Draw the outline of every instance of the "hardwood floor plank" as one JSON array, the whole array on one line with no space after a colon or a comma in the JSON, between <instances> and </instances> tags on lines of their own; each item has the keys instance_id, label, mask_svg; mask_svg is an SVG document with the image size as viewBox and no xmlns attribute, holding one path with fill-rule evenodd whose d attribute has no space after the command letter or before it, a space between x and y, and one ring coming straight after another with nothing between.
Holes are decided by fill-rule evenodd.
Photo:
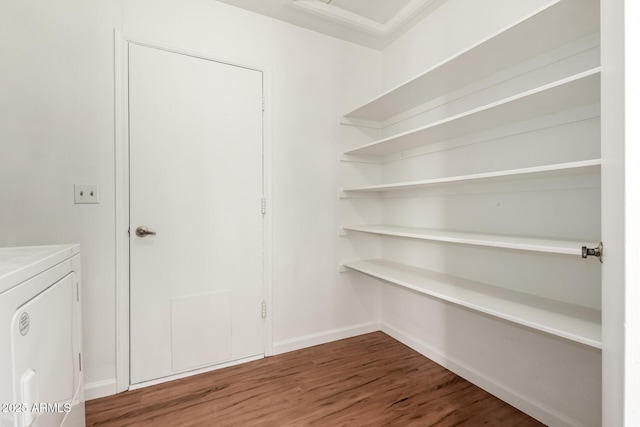
<instances>
[{"instance_id":1,"label":"hardwood floor plank","mask_svg":"<svg viewBox=\"0 0 640 427\"><path fill-rule=\"evenodd\" d=\"M542 426L542 424L440 366L381 332L368 334L280 355L87 402L87 427L160 426L347 426L351 427L366 426L510 426Z\"/></svg>"}]
</instances>

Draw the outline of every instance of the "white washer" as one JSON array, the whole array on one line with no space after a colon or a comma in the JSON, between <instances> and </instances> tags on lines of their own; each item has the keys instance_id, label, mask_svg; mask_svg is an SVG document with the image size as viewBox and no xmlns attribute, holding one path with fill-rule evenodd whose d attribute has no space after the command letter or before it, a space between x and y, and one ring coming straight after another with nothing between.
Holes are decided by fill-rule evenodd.
<instances>
[{"instance_id":1,"label":"white washer","mask_svg":"<svg viewBox=\"0 0 640 427\"><path fill-rule=\"evenodd\" d=\"M0 248L0 427L70 427L85 426L83 377L82 373L80 259L80 245L56 245L51 246Z\"/></svg>"}]
</instances>

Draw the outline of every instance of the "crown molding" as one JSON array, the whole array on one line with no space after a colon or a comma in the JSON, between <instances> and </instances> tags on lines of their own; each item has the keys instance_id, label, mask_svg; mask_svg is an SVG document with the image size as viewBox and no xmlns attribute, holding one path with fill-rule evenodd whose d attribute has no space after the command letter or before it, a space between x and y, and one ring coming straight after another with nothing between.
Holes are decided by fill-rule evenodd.
<instances>
[{"instance_id":1,"label":"crown molding","mask_svg":"<svg viewBox=\"0 0 640 427\"><path fill-rule=\"evenodd\" d=\"M283 0L283 4L288 7L294 8L349 27L353 29L383 38L387 38L404 24L417 15L435 0L412 0L404 7L392 18L386 23L380 23L360 15L318 0Z\"/></svg>"}]
</instances>

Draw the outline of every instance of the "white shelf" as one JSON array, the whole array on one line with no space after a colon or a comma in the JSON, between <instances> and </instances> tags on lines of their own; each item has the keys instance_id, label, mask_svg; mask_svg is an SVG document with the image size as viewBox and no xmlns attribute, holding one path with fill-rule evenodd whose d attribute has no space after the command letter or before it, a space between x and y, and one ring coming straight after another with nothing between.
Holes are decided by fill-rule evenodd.
<instances>
[{"instance_id":1,"label":"white shelf","mask_svg":"<svg viewBox=\"0 0 640 427\"><path fill-rule=\"evenodd\" d=\"M596 348L602 348L601 329L601 313L597 310L553 300L481 283L380 259L351 262L343 264L348 268L424 294L541 331Z\"/></svg>"},{"instance_id":2,"label":"white shelf","mask_svg":"<svg viewBox=\"0 0 640 427\"><path fill-rule=\"evenodd\" d=\"M425 188L437 185L470 182L488 182L505 181L517 179L542 178L565 176L574 176L595 174L600 172L601 159L598 159L566 163L540 166L476 174L439 178L424 180L376 185L342 189L346 192L378 192L408 190Z\"/></svg>"},{"instance_id":3,"label":"white shelf","mask_svg":"<svg viewBox=\"0 0 640 427\"><path fill-rule=\"evenodd\" d=\"M380 121L406 111L419 105L526 60L599 31L599 2L595 0L557 0L515 23L480 41L474 45L430 68L414 78L377 97L345 115L345 117Z\"/></svg>"},{"instance_id":4,"label":"white shelf","mask_svg":"<svg viewBox=\"0 0 640 427\"><path fill-rule=\"evenodd\" d=\"M600 102L600 68L595 68L550 84L444 119L413 130L372 142L348 151L344 154L381 156L417 148L428 144L511 124L580 107L596 104Z\"/></svg>"},{"instance_id":5,"label":"white shelf","mask_svg":"<svg viewBox=\"0 0 640 427\"><path fill-rule=\"evenodd\" d=\"M582 256L581 246L595 247L599 243L588 241L576 241L544 239L529 237L483 234L419 228L384 225L362 225L358 226L343 226L344 230L407 238L482 246L540 252Z\"/></svg>"}]
</instances>

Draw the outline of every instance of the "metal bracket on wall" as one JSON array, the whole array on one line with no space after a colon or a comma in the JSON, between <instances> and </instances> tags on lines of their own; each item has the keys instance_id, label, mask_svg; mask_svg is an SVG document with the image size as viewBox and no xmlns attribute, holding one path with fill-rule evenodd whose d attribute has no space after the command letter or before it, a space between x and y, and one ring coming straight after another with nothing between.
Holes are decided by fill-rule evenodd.
<instances>
[{"instance_id":1,"label":"metal bracket on wall","mask_svg":"<svg viewBox=\"0 0 640 427\"><path fill-rule=\"evenodd\" d=\"M597 247L593 248L588 248L585 246L582 247L582 258L586 258L585 259L589 256L593 256L598 257L601 263L603 262L603 244L601 241L600 243Z\"/></svg>"}]
</instances>

